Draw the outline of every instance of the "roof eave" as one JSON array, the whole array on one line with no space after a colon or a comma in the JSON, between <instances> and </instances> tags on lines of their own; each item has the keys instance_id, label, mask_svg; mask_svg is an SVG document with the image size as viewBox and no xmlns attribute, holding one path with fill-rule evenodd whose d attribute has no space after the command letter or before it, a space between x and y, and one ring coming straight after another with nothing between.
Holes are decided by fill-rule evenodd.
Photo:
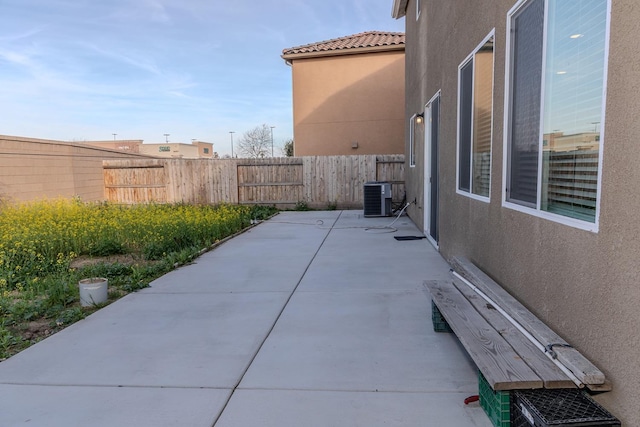
<instances>
[{"instance_id":1,"label":"roof eave","mask_svg":"<svg viewBox=\"0 0 640 427\"><path fill-rule=\"evenodd\" d=\"M394 0L392 8L392 17L395 19L399 19L405 16L408 2L408 0Z\"/></svg>"},{"instance_id":2,"label":"roof eave","mask_svg":"<svg viewBox=\"0 0 640 427\"><path fill-rule=\"evenodd\" d=\"M294 60L301 59L336 56L352 55L357 54L374 53L385 52L404 51L405 47L404 42L403 44L378 46L364 47L344 49L336 49L323 51L319 51L299 53L284 54L280 56L287 62Z\"/></svg>"}]
</instances>

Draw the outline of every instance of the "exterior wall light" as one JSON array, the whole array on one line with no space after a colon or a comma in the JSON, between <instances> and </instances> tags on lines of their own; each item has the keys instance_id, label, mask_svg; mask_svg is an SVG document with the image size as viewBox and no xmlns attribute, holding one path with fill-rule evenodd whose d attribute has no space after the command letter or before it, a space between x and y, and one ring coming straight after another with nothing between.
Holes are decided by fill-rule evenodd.
<instances>
[{"instance_id":1,"label":"exterior wall light","mask_svg":"<svg viewBox=\"0 0 640 427\"><path fill-rule=\"evenodd\" d=\"M424 113L421 113L416 115L416 123L418 124L422 124L424 120Z\"/></svg>"}]
</instances>

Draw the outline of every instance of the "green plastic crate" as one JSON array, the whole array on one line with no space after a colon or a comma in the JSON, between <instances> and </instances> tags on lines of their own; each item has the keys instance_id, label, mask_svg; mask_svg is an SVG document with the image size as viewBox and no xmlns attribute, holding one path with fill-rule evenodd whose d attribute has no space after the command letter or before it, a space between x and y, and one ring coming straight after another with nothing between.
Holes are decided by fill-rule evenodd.
<instances>
[{"instance_id":1,"label":"green plastic crate","mask_svg":"<svg viewBox=\"0 0 640 427\"><path fill-rule=\"evenodd\" d=\"M432 319L433 327L435 332L453 332L452 330L444 318L436 305L432 299L431 303L432 307Z\"/></svg>"},{"instance_id":2,"label":"green plastic crate","mask_svg":"<svg viewBox=\"0 0 640 427\"><path fill-rule=\"evenodd\" d=\"M494 391L480 372L479 373L479 387L480 405L492 422L495 427L511 427L510 405L511 395L510 391Z\"/></svg>"}]
</instances>

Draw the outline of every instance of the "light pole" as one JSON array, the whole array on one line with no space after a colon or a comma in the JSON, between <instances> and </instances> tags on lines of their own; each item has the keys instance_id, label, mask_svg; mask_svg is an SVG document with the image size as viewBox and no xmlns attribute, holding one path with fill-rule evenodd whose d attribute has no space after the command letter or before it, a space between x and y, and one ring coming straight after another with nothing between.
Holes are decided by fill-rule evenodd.
<instances>
[{"instance_id":1,"label":"light pole","mask_svg":"<svg viewBox=\"0 0 640 427\"><path fill-rule=\"evenodd\" d=\"M116 139L117 134L115 133L112 134L114 138L114 142Z\"/></svg>"},{"instance_id":2,"label":"light pole","mask_svg":"<svg viewBox=\"0 0 640 427\"><path fill-rule=\"evenodd\" d=\"M168 143L168 137L171 135L167 133L164 134L166 143Z\"/></svg>"},{"instance_id":3,"label":"light pole","mask_svg":"<svg viewBox=\"0 0 640 427\"><path fill-rule=\"evenodd\" d=\"M275 127L276 126L272 126L270 127L271 131L271 152L273 158L274 156L274 145L273 134L273 130Z\"/></svg>"},{"instance_id":4,"label":"light pole","mask_svg":"<svg viewBox=\"0 0 640 427\"><path fill-rule=\"evenodd\" d=\"M233 135L235 132L233 131L228 132L230 133L231 141L231 155L232 159L234 157L233 146Z\"/></svg>"}]
</instances>

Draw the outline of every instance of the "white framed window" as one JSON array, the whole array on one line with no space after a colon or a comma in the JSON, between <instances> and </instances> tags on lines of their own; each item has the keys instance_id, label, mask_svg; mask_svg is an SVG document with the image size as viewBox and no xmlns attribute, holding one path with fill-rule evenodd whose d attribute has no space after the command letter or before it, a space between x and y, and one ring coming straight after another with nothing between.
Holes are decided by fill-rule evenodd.
<instances>
[{"instance_id":1,"label":"white framed window","mask_svg":"<svg viewBox=\"0 0 640 427\"><path fill-rule=\"evenodd\" d=\"M457 192L484 201L489 201L490 189L493 103L494 47L494 29L458 67L458 121L457 144Z\"/></svg>"},{"instance_id":2,"label":"white framed window","mask_svg":"<svg viewBox=\"0 0 640 427\"><path fill-rule=\"evenodd\" d=\"M415 164L416 156L416 125L417 113L410 117L409 126L409 167L415 167L416 163Z\"/></svg>"},{"instance_id":3,"label":"white framed window","mask_svg":"<svg viewBox=\"0 0 640 427\"><path fill-rule=\"evenodd\" d=\"M421 12L421 0L416 0L416 20L418 20Z\"/></svg>"},{"instance_id":4,"label":"white framed window","mask_svg":"<svg viewBox=\"0 0 640 427\"><path fill-rule=\"evenodd\" d=\"M521 0L509 11L507 19L507 34L511 35L507 42L505 106L504 206L590 231L598 231L598 225L604 120L604 109L607 69L610 0Z\"/></svg>"}]
</instances>

